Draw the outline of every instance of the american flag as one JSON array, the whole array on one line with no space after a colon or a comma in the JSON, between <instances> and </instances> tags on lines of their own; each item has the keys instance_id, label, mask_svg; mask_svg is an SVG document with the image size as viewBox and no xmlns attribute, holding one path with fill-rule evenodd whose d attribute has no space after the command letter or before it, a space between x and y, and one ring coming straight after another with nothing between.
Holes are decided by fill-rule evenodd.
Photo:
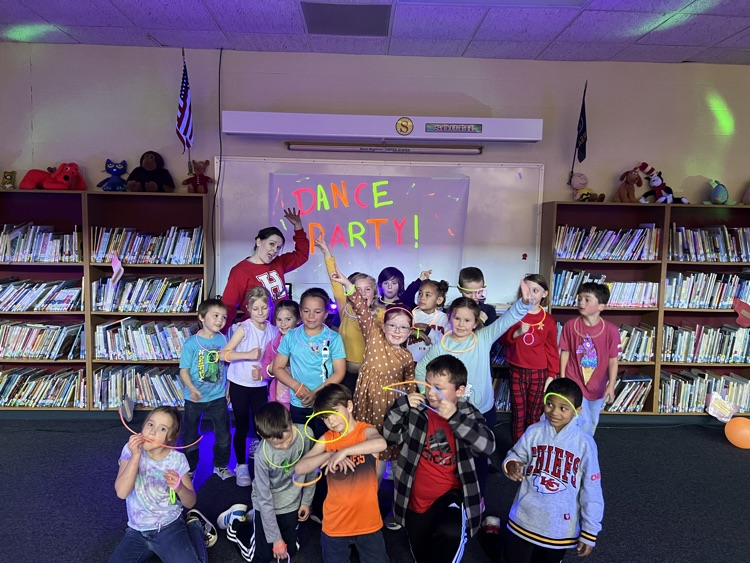
<instances>
[{"instance_id":1,"label":"american flag","mask_svg":"<svg viewBox=\"0 0 750 563\"><path fill-rule=\"evenodd\" d=\"M193 145L193 125L190 88L186 64L183 59L183 69L176 123L176 132L183 146L183 153Z\"/></svg>"}]
</instances>

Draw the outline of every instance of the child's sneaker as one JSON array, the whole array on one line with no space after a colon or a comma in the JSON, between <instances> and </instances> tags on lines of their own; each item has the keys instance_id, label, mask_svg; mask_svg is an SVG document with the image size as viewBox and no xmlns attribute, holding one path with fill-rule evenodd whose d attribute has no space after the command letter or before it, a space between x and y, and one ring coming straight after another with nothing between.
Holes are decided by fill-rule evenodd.
<instances>
[{"instance_id":1,"label":"child's sneaker","mask_svg":"<svg viewBox=\"0 0 750 563\"><path fill-rule=\"evenodd\" d=\"M229 468L225 467L214 467L213 473L219 476L223 481L235 475Z\"/></svg>"},{"instance_id":2,"label":"child's sneaker","mask_svg":"<svg viewBox=\"0 0 750 563\"><path fill-rule=\"evenodd\" d=\"M218 534L216 529L213 525L201 512L196 509L190 509L186 515L186 522L188 525L193 521L197 521L202 528L204 541L207 548L211 547L218 541Z\"/></svg>"},{"instance_id":3,"label":"child's sneaker","mask_svg":"<svg viewBox=\"0 0 750 563\"><path fill-rule=\"evenodd\" d=\"M260 440L256 439L253 439L249 450L249 454L248 454L250 458L254 458L258 449L260 445Z\"/></svg>"},{"instance_id":4,"label":"child's sneaker","mask_svg":"<svg viewBox=\"0 0 750 563\"><path fill-rule=\"evenodd\" d=\"M247 487L251 485L252 481L249 473L249 469L247 464L238 464L235 469L236 475L236 484L241 487Z\"/></svg>"},{"instance_id":5,"label":"child's sneaker","mask_svg":"<svg viewBox=\"0 0 750 563\"><path fill-rule=\"evenodd\" d=\"M217 524L220 529L227 529L230 523L236 520L245 521L248 508L248 506L244 504L235 504L220 514L217 519Z\"/></svg>"},{"instance_id":6,"label":"child's sneaker","mask_svg":"<svg viewBox=\"0 0 750 563\"><path fill-rule=\"evenodd\" d=\"M385 526L388 530L395 531L402 529L402 525L396 521L394 515L389 515L384 519Z\"/></svg>"}]
</instances>

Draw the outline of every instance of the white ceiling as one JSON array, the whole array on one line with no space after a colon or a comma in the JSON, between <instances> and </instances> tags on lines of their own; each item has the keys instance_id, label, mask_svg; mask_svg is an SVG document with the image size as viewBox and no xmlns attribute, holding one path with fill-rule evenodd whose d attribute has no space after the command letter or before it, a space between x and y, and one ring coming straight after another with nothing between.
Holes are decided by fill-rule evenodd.
<instances>
[{"instance_id":1,"label":"white ceiling","mask_svg":"<svg viewBox=\"0 0 750 563\"><path fill-rule=\"evenodd\" d=\"M384 36L361 36L352 31L355 22L351 13L328 13L326 21L341 31L335 35L310 33L301 0L0 0L0 41L216 49L221 48L246 51L304 52L382 55L576 61L694 62L750 65L750 0L459 0L305 0L311 4L337 4L344 9L366 5L385 5ZM580 3L579 7L560 6Z\"/></svg>"}]
</instances>

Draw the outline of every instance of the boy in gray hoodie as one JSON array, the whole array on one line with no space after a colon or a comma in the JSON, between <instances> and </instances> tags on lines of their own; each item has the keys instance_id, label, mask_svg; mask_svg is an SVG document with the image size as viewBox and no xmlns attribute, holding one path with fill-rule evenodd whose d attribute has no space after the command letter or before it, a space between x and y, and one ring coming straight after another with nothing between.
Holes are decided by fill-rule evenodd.
<instances>
[{"instance_id":1,"label":"boy in gray hoodie","mask_svg":"<svg viewBox=\"0 0 750 563\"><path fill-rule=\"evenodd\" d=\"M218 517L218 526L227 530L227 538L237 544L243 559L252 563L268 563L286 559L296 553L298 548L297 531L299 523L308 519L316 485L305 486L305 481L315 481L315 474L297 477L301 486L293 484L294 466L312 446L312 441L306 436L303 425L293 424L290 413L280 402L269 402L258 410L254 417L255 431L262 440L255 455L254 474L251 499L253 508L248 512L247 505L235 504Z\"/></svg>"},{"instance_id":2,"label":"boy in gray hoodie","mask_svg":"<svg viewBox=\"0 0 750 563\"><path fill-rule=\"evenodd\" d=\"M581 388L568 377L551 381L544 398L544 414L541 421L529 427L507 455L502 468L509 478L522 483L509 513L505 551L507 561L514 563L561 563L567 549L576 548L579 555L585 557L591 553L600 530L604 506L597 449L594 439L579 426L577 419L583 399Z\"/></svg>"}]
</instances>

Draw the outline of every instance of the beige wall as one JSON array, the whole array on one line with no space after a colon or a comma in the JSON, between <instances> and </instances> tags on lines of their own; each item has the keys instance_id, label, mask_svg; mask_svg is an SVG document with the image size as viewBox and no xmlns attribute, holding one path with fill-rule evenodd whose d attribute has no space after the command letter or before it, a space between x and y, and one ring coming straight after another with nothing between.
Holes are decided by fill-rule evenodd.
<instances>
[{"instance_id":1,"label":"beige wall","mask_svg":"<svg viewBox=\"0 0 750 563\"><path fill-rule=\"evenodd\" d=\"M583 83L589 81L587 103L589 130L588 159L575 167L589 176L591 188L609 196L615 191L620 173L645 159L662 171L675 192L697 201L707 198L706 178L723 180L733 197L739 200L750 175L748 161L750 68L741 66L690 64L581 63L305 54L223 52L222 109L237 110L405 115L523 117L544 118L544 140L534 144L511 144L489 147L475 162L524 162L545 164L545 200L569 200L572 192L565 184L572 157ZM0 71L2 76L0 170L17 169L20 178L28 168L43 168L71 160L83 165L90 188L106 176L100 172L106 158L126 159L132 170L144 150L160 151L177 183L187 176L186 159L173 129L181 70L180 51L173 49L0 43ZM196 128L192 158L211 158L219 153L218 51L187 51ZM224 155L290 157L281 143L224 137ZM720 134L706 97L713 92L723 98L734 121L734 136Z\"/></svg>"}]
</instances>

